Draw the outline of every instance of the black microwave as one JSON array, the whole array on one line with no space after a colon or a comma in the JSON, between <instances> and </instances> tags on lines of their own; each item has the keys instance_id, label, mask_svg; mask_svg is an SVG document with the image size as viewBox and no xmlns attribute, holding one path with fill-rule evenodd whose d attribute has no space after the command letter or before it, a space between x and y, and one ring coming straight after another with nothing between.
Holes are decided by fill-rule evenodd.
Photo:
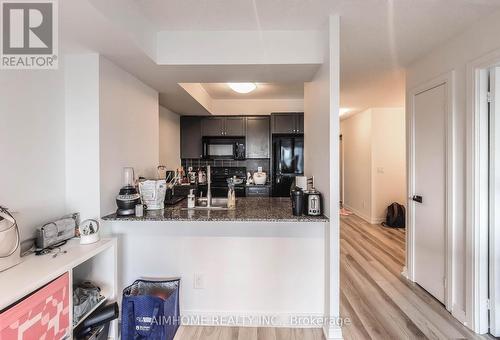
<instances>
[{"instance_id":1,"label":"black microwave","mask_svg":"<svg viewBox=\"0 0 500 340\"><path fill-rule=\"evenodd\" d=\"M202 140L203 159L224 159L243 160L246 158L245 149L245 137L203 137Z\"/></svg>"}]
</instances>

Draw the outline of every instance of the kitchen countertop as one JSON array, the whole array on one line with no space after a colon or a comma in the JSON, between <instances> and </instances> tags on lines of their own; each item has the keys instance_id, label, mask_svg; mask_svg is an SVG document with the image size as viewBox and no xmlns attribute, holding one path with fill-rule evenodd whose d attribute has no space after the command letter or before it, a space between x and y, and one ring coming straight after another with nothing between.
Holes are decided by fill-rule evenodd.
<instances>
[{"instance_id":1,"label":"kitchen countertop","mask_svg":"<svg viewBox=\"0 0 500 340\"><path fill-rule=\"evenodd\" d=\"M167 207L163 210L151 211L145 211L144 217L128 216L119 216L112 214L105 216L102 219L106 221L253 221L276 222L327 222L328 218L324 216L294 216L292 213L291 201L289 198L267 197L244 197L236 199L236 209L230 210L187 210L187 199L173 206Z\"/></svg>"}]
</instances>

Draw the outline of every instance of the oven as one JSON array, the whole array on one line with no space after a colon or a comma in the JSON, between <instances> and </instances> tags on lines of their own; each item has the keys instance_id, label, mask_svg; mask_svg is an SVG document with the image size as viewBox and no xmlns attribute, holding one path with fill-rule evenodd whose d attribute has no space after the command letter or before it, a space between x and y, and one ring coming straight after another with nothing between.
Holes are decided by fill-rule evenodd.
<instances>
[{"instance_id":1,"label":"oven","mask_svg":"<svg viewBox=\"0 0 500 340\"><path fill-rule=\"evenodd\" d=\"M244 160L245 158L245 138L239 137L202 137L203 155L203 159L221 159Z\"/></svg>"},{"instance_id":2,"label":"oven","mask_svg":"<svg viewBox=\"0 0 500 340\"><path fill-rule=\"evenodd\" d=\"M227 179L235 176L239 178L243 179L243 183L235 186L235 191L236 197L245 197L246 195L245 185L246 167L211 167L211 191L212 197L227 197L228 192L228 188ZM198 185L198 192L202 194L203 197L206 197L207 189L207 184Z\"/></svg>"}]
</instances>

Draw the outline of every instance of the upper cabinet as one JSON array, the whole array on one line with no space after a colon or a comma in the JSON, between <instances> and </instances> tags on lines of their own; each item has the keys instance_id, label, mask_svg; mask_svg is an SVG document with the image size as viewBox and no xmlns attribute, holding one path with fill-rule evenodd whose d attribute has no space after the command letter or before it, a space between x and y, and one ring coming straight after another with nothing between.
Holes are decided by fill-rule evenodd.
<instances>
[{"instance_id":1,"label":"upper cabinet","mask_svg":"<svg viewBox=\"0 0 500 340\"><path fill-rule=\"evenodd\" d=\"M219 118L211 117L209 118L204 118L201 120L201 124L202 136L222 136L224 133L224 118Z\"/></svg>"},{"instance_id":2,"label":"upper cabinet","mask_svg":"<svg viewBox=\"0 0 500 340\"><path fill-rule=\"evenodd\" d=\"M239 117L226 117L225 120L225 136L245 136L245 118Z\"/></svg>"},{"instance_id":3,"label":"upper cabinet","mask_svg":"<svg viewBox=\"0 0 500 340\"><path fill-rule=\"evenodd\" d=\"M271 116L271 125L273 134L304 134L304 117L303 113L273 113Z\"/></svg>"},{"instance_id":4,"label":"upper cabinet","mask_svg":"<svg viewBox=\"0 0 500 340\"><path fill-rule=\"evenodd\" d=\"M245 119L241 117L211 117L207 118L202 118L201 123L202 136L245 136Z\"/></svg>"},{"instance_id":5,"label":"upper cabinet","mask_svg":"<svg viewBox=\"0 0 500 340\"><path fill-rule=\"evenodd\" d=\"M248 117L247 120L246 148L246 158L270 158L270 119L267 115L263 117Z\"/></svg>"},{"instance_id":6,"label":"upper cabinet","mask_svg":"<svg viewBox=\"0 0 500 340\"><path fill-rule=\"evenodd\" d=\"M181 136L181 158L185 159L190 158L202 158L202 142L201 121L199 117L189 117L185 116L180 118Z\"/></svg>"}]
</instances>

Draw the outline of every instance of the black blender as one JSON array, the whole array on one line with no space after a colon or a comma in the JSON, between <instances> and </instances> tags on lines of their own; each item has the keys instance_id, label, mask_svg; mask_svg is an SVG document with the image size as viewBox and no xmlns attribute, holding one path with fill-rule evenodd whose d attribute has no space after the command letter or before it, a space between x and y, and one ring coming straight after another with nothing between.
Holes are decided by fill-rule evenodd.
<instances>
[{"instance_id":1,"label":"black blender","mask_svg":"<svg viewBox=\"0 0 500 340\"><path fill-rule=\"evenodd\" d=\"M118 208L116 214L119 216L129 216L135 214L135 206L141 203L140 194L139 194L135 185L134 174L134 169L131 167L125 167L122 174L123 186L120 190L118 195L116 198L116 203Z\"/></svg>"}]
</instances>

